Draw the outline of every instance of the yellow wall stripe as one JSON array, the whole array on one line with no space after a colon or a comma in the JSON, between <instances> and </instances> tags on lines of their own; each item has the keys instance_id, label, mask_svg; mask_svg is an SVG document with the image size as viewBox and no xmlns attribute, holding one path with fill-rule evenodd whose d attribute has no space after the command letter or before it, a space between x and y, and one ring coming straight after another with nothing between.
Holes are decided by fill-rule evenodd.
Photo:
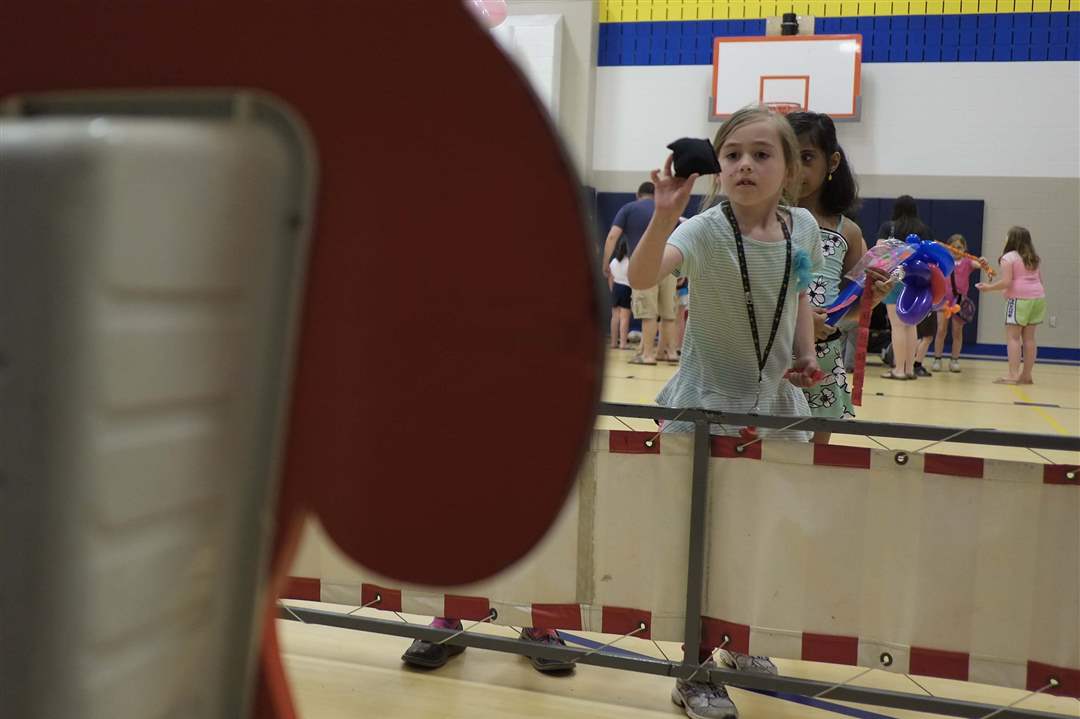
<instances>
[{"instance_id":1,"label":"yellow wall stripe","mask_svg":"<svg viewBox=\"0 0 1080 719\"><path fill-rule=\"evenodd\" d=\"M621 22L678 21L738 19L757 19L778 16L786 12L823 17L883 16L951 14L977 14L1028 12L1057 12L1080 11L1080 0L767 0L600 0L599 17L601 23Z\"/></svg>"}]
</instances>

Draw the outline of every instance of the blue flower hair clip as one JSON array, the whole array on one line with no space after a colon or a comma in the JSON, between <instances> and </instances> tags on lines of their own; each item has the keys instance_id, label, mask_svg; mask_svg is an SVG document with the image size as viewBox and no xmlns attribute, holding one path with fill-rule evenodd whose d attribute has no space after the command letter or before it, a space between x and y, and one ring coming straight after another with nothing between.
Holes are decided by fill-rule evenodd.
<instances>
[{"instance_id":1,"label":"blue flower hair clip","mask_svg":"<svg viewBox=\"0 0 1080 719\"><path fill-rule=\"evenodd\" d=\"M793 249L792 270L796 279L798 292L802 292L809 287L812 280L812 263L809 255L804 249Z\"/></svg>"}]
</instances>

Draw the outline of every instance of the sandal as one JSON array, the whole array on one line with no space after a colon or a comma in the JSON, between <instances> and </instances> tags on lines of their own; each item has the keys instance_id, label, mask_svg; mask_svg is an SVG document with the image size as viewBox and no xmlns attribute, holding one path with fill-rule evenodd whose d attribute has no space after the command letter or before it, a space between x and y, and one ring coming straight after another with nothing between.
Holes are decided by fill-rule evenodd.
<instances>
[{"instance_id":1,"label":"sandal","mask_svg":"<svg viewBox=\"0 0 1080 719\"><path fill-rule=\"evenodd\" d=\"M892 369L881 374L882 378L895 380L902 381L907 381L909 378L906 376L897 375L892 372Z\"/></svg>"},{"instance_id":2,"label":"sandal","mask_svg":"<svg viewBox=\"0 0 1080 719\"><path fill-rule=\"evenodd\" d=\"M650 362L644 360L641 355L636 355L627 362L630 364L639 365L656 366L658 362L654 361Z\"/></svg>"}]
</instances>

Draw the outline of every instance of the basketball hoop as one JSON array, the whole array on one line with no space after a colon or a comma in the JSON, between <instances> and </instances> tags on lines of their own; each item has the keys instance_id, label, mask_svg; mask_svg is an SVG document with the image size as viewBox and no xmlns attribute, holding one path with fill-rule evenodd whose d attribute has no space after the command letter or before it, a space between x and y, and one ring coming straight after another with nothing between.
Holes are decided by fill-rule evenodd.
<instances>
[{"instance_id":1,"label":"basketball hoop","mask_svg":"<svg viewBox=\"0 0 1080 719\"><path fill-rule=\"evenodd\" d=\"M802 110L802 106L797 103L777 102L767 102L763 104L770 110L781 115L785 115Z\"/></svg>"},{"instance_id":2,"label":"basketball hoop","mask_svg":"<svg viewBox=\"0 0 1080 719\"><path fill-rule=\"evenodd\" d=\"M723 121L754 100L770 111L784 116L797 111L825 113L834 119L858 120L860 116L860 91L862 35L778 35L759 38L735 37L715 37L713 44L713 81L711 87L711 121Z\"/></svg>"}]
</instances>

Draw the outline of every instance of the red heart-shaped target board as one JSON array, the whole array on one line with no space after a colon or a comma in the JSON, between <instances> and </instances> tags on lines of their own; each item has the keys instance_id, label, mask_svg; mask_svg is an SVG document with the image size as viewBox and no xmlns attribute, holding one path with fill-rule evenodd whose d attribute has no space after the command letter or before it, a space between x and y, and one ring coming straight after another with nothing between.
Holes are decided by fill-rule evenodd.
<instances>
[{"instance_id":1,"label":"red heart-shaped target board","mask_svg":"<svg viewBox=\"0 0 1080 719\"><path fill-rule=\"evenodd\" d=\"M348 2L276 0L149 2L14 0L0 5L0 95L97 89L253 88L284 99L308 123L319 157L317 212L303 307L273 573L280 583L301 516L312 511L346 554L379 573L404 581L458 585L492 575L523 556L548 530L569 491L592 425L601 376L600 303L595 261L580 205L581 189L542 111L521 77L459 2ZM267 663L272 689L261 696L261 714L291 715L275 658Z\"/></svg>"}]
</instances>

